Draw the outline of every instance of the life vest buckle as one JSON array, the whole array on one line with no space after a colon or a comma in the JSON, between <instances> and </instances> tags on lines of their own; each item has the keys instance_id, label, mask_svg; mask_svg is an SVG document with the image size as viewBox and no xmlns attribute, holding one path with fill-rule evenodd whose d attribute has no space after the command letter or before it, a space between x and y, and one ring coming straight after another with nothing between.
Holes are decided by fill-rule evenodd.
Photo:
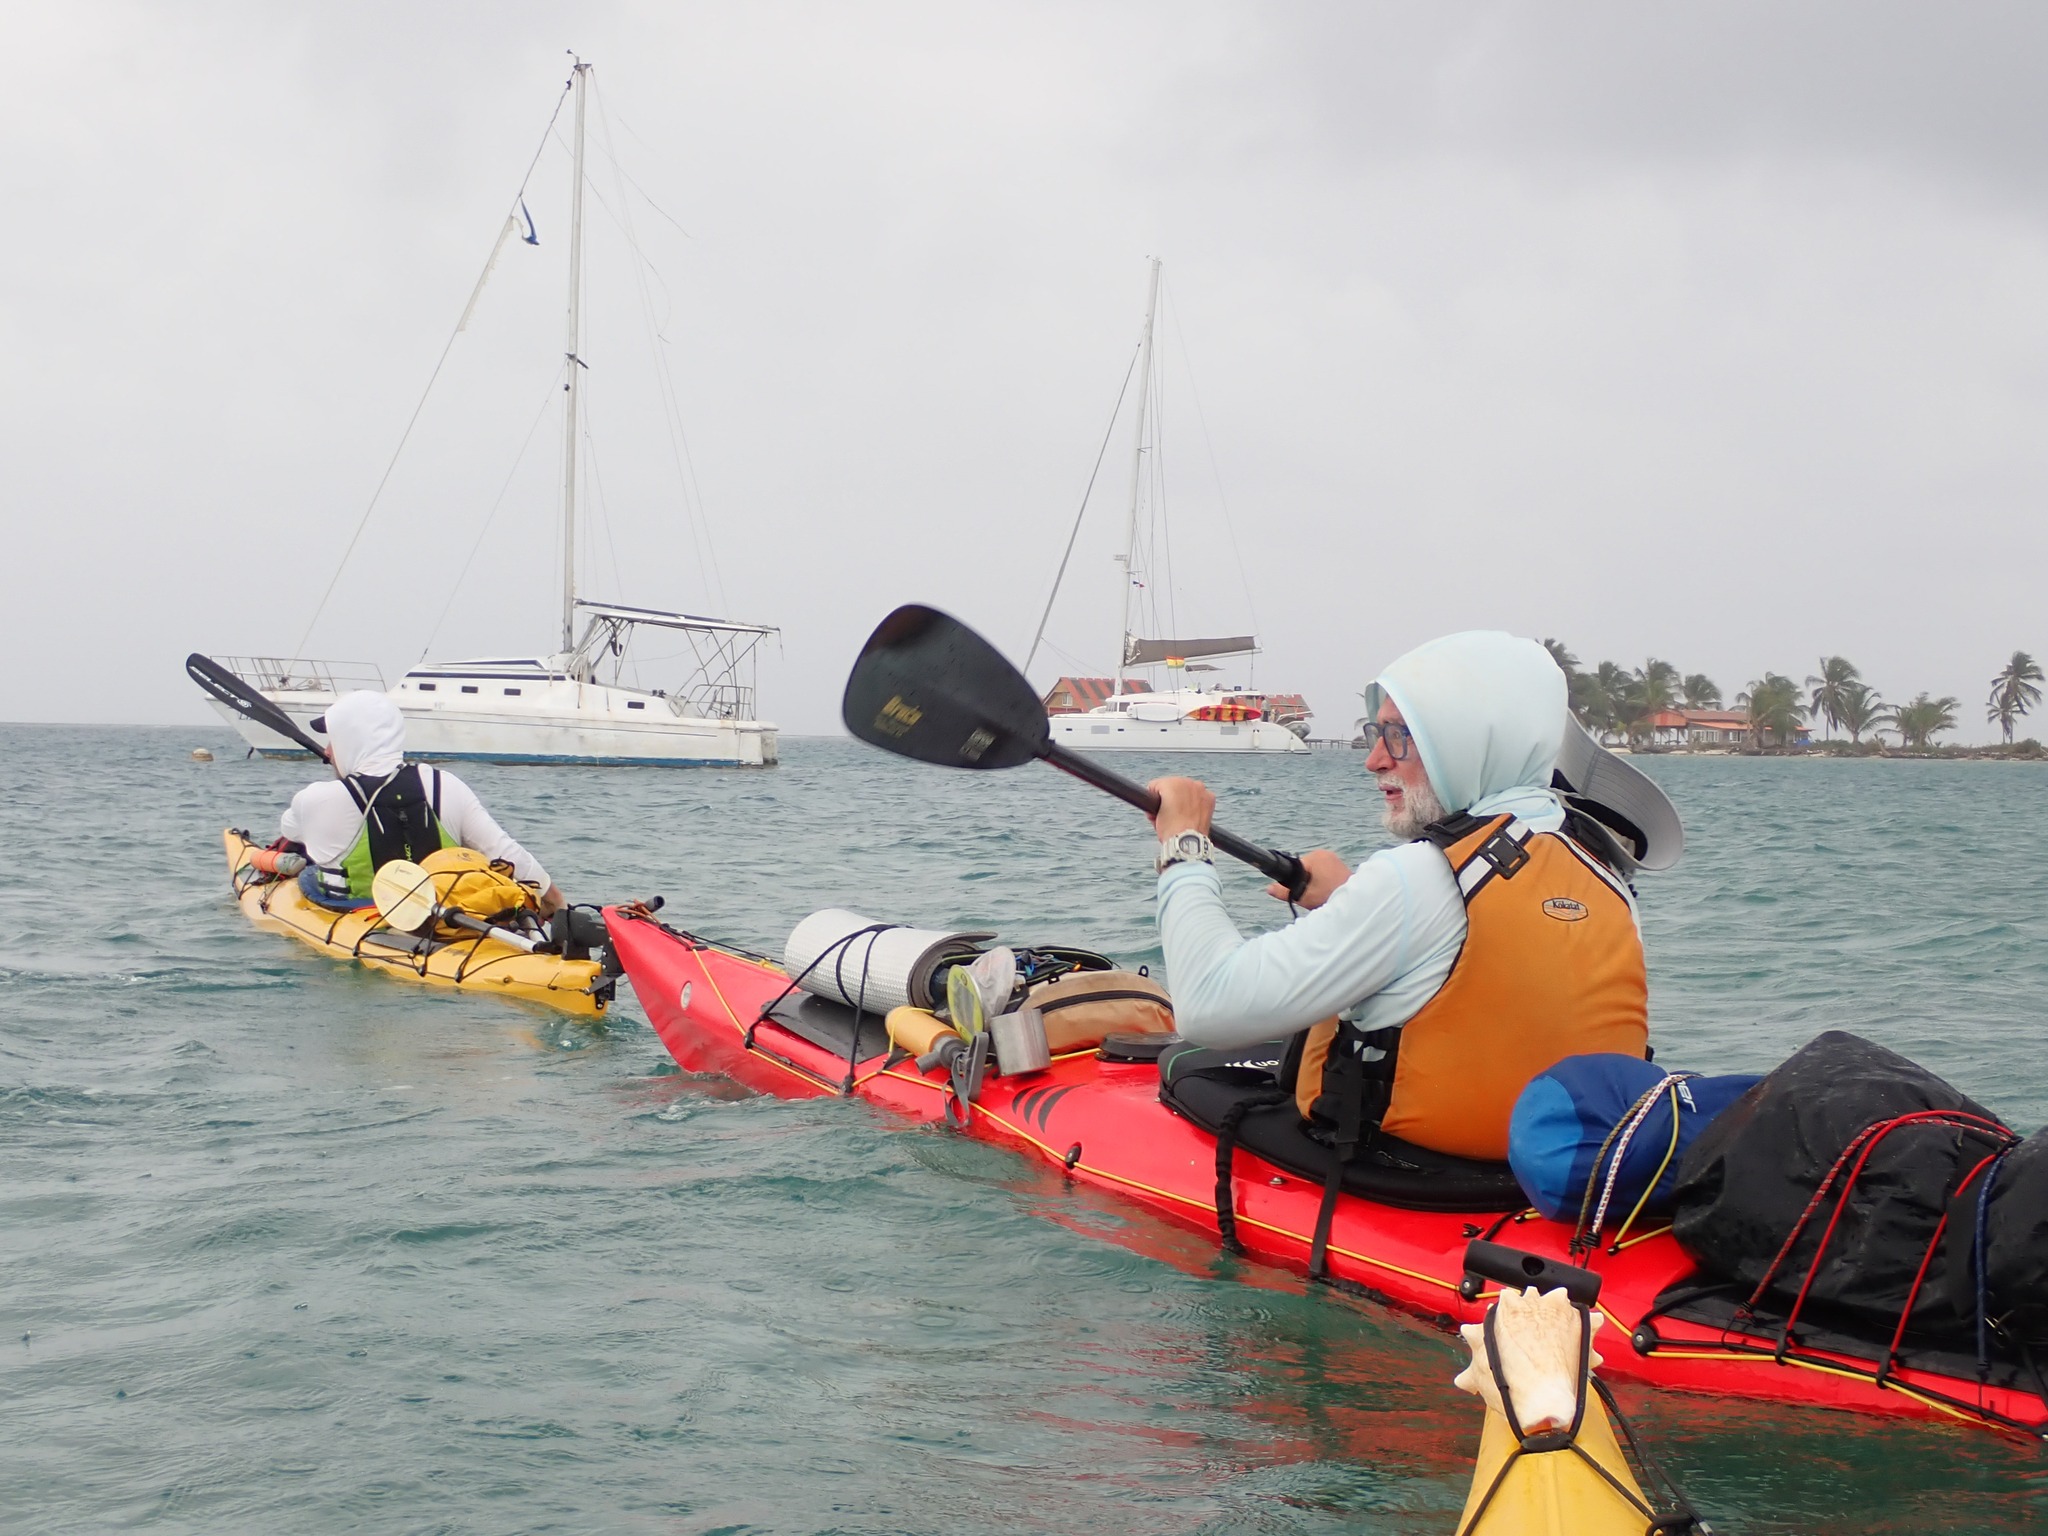
<instances>
[{"instance_id":1,"label":"life vest buckle","mask_svg":"<svg viewBox=\"0 0 2048 1536\"><path fill-rule=\"evenodd\" d=\"M1524 842L1516 840L1504 825L1476 849L1476 856L1485 859L1499 876L1509 878L1528 863L1531 857Z\"/></svg>"}]
</instances>

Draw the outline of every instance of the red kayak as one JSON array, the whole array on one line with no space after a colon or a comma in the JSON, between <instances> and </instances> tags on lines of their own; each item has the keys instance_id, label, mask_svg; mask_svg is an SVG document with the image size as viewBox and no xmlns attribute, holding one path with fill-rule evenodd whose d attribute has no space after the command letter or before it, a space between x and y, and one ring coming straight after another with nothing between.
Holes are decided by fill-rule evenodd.
<instances>
[{"instance_id":1,"label":"red kayak","mask_svg":"<svg viewBox=\"0 0 2048 1536\"><path fill-rule=\"evenodd\" d=\"M890 1043L881 1019L790 989L790 977L770 960L613 908L605 910L613 947L664 1046L685 1070L721 1074L762 1092L787 1098L859 1097L918 1121L964 1120L964 1133L1046 1161L1076 1180L1219 1239L1217 1138L1163 1103L1157 1065L1106 1059L1094 1049L1055 1057L1044 1071L986 1079L972 1103L958 1104L946 1069L925 1070ZM1903 1349L1885 1364L1886 1347L1802 1325L1790 1336L1698 1293L1696 1266L1661 1225L1575 1256L1571 1227L1499 1204L1490 1212L1413 1210L1347 1194L1339 1197L1326 1252L1330 1279L1444 1326L1481 1320L1492 1292L1468 1278L1467 1254L1476 1239L1505 1244L1540 1277L1544 1264L1584 1267L1600 1275L1598 1305L1612 1326L1600 1340L1607 1377L1676 1390L1878 1413L1952 1418L2048 1439L2048 1402L2031 1376L1998 1367L1981 1383L1975 1361L1933 1349ZM1227 1199L1236 1239L1251 1258L1306 1273L1322 1182L1272 1163L1245 1144L1232 1157Z\"/></svg>"}]
</instances>

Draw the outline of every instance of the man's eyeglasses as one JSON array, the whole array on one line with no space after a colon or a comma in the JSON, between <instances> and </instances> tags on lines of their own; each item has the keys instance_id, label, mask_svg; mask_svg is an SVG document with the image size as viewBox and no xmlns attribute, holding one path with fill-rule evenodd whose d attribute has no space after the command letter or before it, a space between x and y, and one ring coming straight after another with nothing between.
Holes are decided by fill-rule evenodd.
<instances>
[{"instance_id":1,"label":"man's eyeglasses","mask_svg":"<svg viewBox=\"0 0 2048 1536\"><path fill-rule=\"evenodd\" d=\"M1383 743L1391 759L1404 762L1409 756L1413 735L1407 726L1400 722L1367 721L1361 727L1362 741L1368 753Z\"/></svg>"}]
</instances>

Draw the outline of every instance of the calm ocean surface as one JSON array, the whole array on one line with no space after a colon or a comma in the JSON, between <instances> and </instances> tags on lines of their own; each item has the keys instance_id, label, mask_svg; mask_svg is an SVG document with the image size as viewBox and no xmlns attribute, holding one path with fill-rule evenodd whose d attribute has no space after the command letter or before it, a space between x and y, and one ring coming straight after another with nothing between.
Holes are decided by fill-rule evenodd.
<instances>
[{"instance_id":1,"label":"calm ocean surface","mask_svg":"<svg viewBox=\"0 0 2048 1536\"><path fill-rule=\"evenodd\" d=\"M226 731L0 727L0 932L0 1529L345 1532L1447 1532L1456 1524L1480 1412L1449 1385L1463 1351L1419 1325L1233 1262L993 1150L839 1103L781 1103L678 1074L630 1000L604 1028L391 983L246 926L228 893L218 832L229 823L265 834L308 767L245 760ZM1766 1068L1822 1028L1849 1027L1920 1059L2030 1131L2048 1117L2048 768L2026 764L1647 759L1682 808L1692 845L1680 870L1643 881L1659 1061L1710 1071ZM669 920L773 952L799 917L828 904L907 921L983 920L1014 939L1079 941L1154 965L1149 834L1139 817L1047 770L983 776L914 768L846 742L792 740L772 773L463 768L499 817L578 900L666 895ZM1722 1531L2019 1532L2048 1524L2048 1454L1980 1432L1632 1392L1623 1402ZM1380 840L1355 753L1204 764L1233 829L1282 845L1366 852ZM1243 871L1226 877L1247 924L1285 916Z\"/></svg>"}]
</instances>

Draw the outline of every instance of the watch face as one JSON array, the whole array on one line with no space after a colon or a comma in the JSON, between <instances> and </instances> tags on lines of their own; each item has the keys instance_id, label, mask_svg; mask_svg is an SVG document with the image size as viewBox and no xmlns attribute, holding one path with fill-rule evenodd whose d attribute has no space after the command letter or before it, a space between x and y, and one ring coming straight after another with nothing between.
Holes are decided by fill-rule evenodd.
<instances>
[{"instance_id":1,"label":"watch face","mask_svg":"<svg viewBox=\"0 0 2048 1536\"><path fill-rule=\"evenodd\" d=\"M1181 832L1175 840L1175 850L1183 858L1200 858L1205 840L1202 834L1191 830Z\"/></svg>"}]
</instances>

